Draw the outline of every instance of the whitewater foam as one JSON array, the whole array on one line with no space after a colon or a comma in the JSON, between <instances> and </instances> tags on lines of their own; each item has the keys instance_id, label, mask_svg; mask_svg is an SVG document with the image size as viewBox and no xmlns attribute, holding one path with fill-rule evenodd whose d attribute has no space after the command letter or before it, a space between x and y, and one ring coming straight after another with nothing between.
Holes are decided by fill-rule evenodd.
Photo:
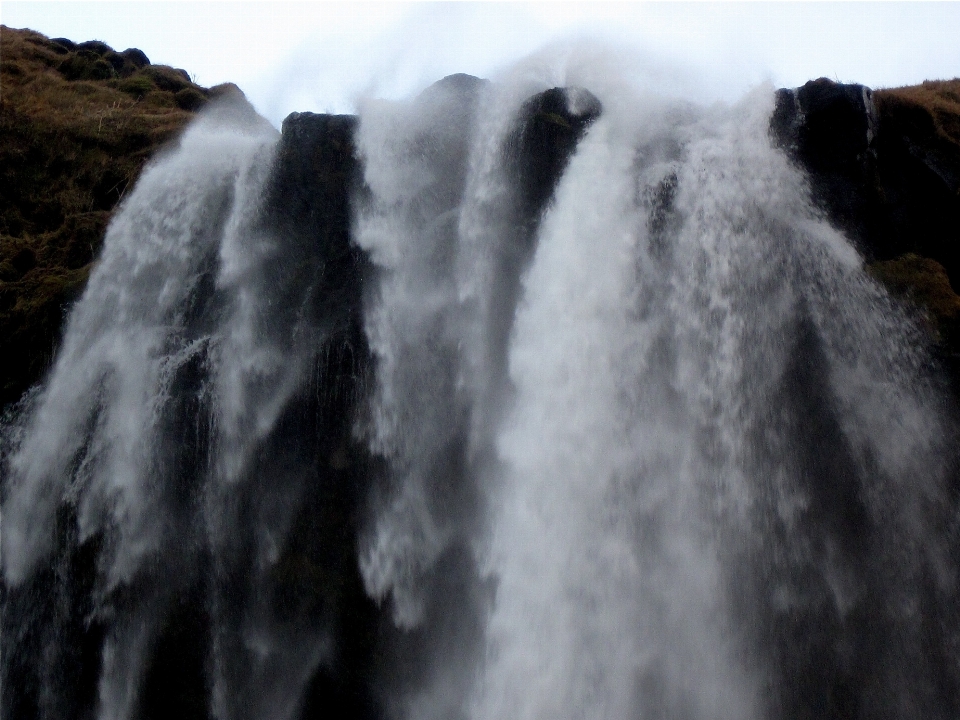
<instances>
[{"instance_id":1,"label":"whitewater foam","mask_svg":"<svg viewBox=\"0 0 960 720\"><path fill-rule=\"evenodd\" d=\"M950 718L960 671L946 659L957 642L955 512L947 492L954 436L921 330L864 270L858 251L814 209L805 179L770 138L773 88L760 88L733 106L700 107L653 91L650 84L570 54L520 65L493 83L454 75L407 102L366 101L356 126L348 119L295 117L283 137L251 119L206 118L149 167L110 225L101 258L71 316L55 366L6 430L3 498L4 698L17 697L9 678L29 677L41 716L68 716L73 635L96 647L97 718L119 720L141 716L177 618L193 617L198 637L176 640L193 653L202 710L215 718L306 718L335 699L350 717L574 720L853 717ZM60 598L32 611L38 588L56 588ZM550 156L536 173L521 163Z\"/></svg>"}]
</instances>

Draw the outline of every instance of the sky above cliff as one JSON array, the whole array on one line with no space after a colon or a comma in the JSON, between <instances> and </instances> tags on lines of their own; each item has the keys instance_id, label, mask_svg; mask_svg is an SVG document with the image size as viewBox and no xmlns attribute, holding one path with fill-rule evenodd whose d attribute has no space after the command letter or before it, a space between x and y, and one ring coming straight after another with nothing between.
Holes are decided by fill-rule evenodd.
<instances>
[{"instance_id":1,"label":"sky above cliff","mask_svg":"<svg viewBox=\"0 0 960 720\"><path fill-rule=\"evenodd\" d=\"M819 76L884 88L960 75L960 3L790 3L643 3L619 4L570 2L492 3L443 3L361 2L357 3L219 2L26 2L6 0L0 6L0 22L14 28L29 27L52 37L103 40L115 48L140 47L153 61L187 69L202 86L228 81L238 83L261 113L277 124L292 110L352 112L363 95L397 97L412 93L445 75L459 71L492 78L512 63L547 46L605 48L605 62L633 63L636 71L662 75L666 84L699 98L732 100L759 82L792 87Z\"/></svg>"}]
</instances>

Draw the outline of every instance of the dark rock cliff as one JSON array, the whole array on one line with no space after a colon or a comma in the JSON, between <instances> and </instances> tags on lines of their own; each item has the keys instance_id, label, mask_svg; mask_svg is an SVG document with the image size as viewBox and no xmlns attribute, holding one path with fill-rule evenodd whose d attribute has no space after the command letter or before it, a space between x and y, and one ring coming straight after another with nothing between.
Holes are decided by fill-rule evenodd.
<instances>
[{"instance_id":1,"label":"dark rock cliff","mask_svg":"<svg viewBox=\"0 0 960 720\"><path fill-rule=\"evenodd\" d=\"M235 559L219 569L219 580L238 609L254 591L264 591L264 612L278 625L333 628L338 656L318 666L308 685L301 716L371 719L383 715L373 675L384 652L403 653L386 611L366 596L354 556L365 499L380 462L354 434L374 361L363 328L364 302L376 279L374 264L350 239L356 202L364 202L363 165L355 147L356 117L295 113L285 120L260 221L284 243L284 252L259 270L270 280L271 299L291 313L263 331L281 345L305 327L314 353L311 380L291 398L258 453L238 508L300 482L309 486L289 530L290 540L267 578L252 566L251 537L237 537ZM92 88L133 97L131 108L164 107L146 140L124 134L136 116L102 114L77 132L75 146L96 155L102 175L83 175L63 145L41 153L49 133L5 95L2 119L27 144L6 148L10 162L0 164L7 189L3 199L0 310L1 404L15 401L47 368L68 300L81 290L110 213L150 152L175 134L209 94L173 69L153 68L137 50L116 53L101 43L75 44L34 35L15 36L25 59L9 54L4 28L4 78L26 77L27 60L44 64L43 77L69 95L76 89L62 83L106 83ZM875 277L927 312L947 359L958 357L960 300L952 290L959 280L960 81L880 92L818 79L798 89L780 91L770 131L809 175L812 196L824 213L857 242ZM103 631L89 603L99 549L97 537L78 546L74 519L66 505L58 523L63 529L57 557L28 587L5 595L4 603L31 622L4 629L3 706L15 717L39 717L44 707L63 717L93 717ZM533 253L537 227L568 159L588 126L603 111L595 98L584 91L553 88L527 100L503 149L519 190L514 206L503 209L510 242L498 260L510 272L497 302L517 303L520 275ZM150 654L139 703L142 718L208 718L206 664L213 633L207 609L207 579L202 575L184 579ZM171 422L209 412L195 388L203 381L202 367L187 367L175 386L185 400L171 411ZM178 468L188 480L202 474L206 438L178 442ZM65 186L89 193L78 206L45 204L44 188L60 188L58 171L69 176ZM474 97L483 86L475 77L453 75L437 85ZM227 626L218 640L243 656L238 628ZM124 174L119 180L106 174L117 148ZM53 634L59 636L60 655L48 652ZM237 693L235 712L242 716L243 694ZM503 363L509 326L500 339ZM57 284L49 296L35 288ZM107 127L113 140L96 140ZM291 437L307 438L290 448Z\"/></svg>"},{"instance_id":2,"label":"dark rock cliff","mask_svg":"<svg viewBox=\"0 0 960 720\"><path fill-rule=\"evenodd\" d=\"M303 514L305 523L293 531L296 542L280 566L291 567L289 591L301 596L318 595L313 607L335 626L343 656L321 666L309 683L301 717L374 718L383 714L376 688L382 658L403 658L408 639L398 637L385 607L378 607L365 593L353 555L369 485L379 476L378 462L353 434L355 420L362 414L366 383L375 361L368 348L362 322L365 298L376 289L376 268L350 238L351 220L359 208L351 207L351 198L362 204L369 193L363 185L363 164L353 144L357 121L355 117L294 113L285 120L267 204L267 223L293 242L318 279L314 292L316 315L333 321L326 358L335 358L318 383L342 385L342 391L299 414L300 422L318 419L315 473L319 479ZM571 111L566 90L554 89L535 96L525 104L503 152L515 160L521 200L511 214L518 229L514 261L530 254L534 230L570 155L587 126L600 112L595 100ZM421 103L440 102L451 93L469 105L478 98L484 82L462 74L444 79L422 93ZM303 567L311 568L311 576L328 578L336 596L302 586ZM440 147L456 139L430 136L423 147ZM454 194L462 183L453 178L446 190ZM317 397L316 388L303 395L308 405ZM337 508L337 516L332 518L329 508Z\"/></svg>"},{"instance_id":3,"label":"dark rock cliff","mask_svg":"<svg viewBox=\"0 0 960 720\"><path fill-rule=\"evenodd\" d=\"M264 595L263 610L277 626L332 628L338 655L320 664L308 684L301 711L302 717L371 718L382 716L375 680L379 655L400 651L386 611L366 596L354 554L370 479L377 476L377 462L354 432L373 362L363 327L364 301L375 280L373 264L350 239L355 201L364 202L363 167L355 147L356 117L295 113L285 120L259 222L285 247L262 267L274 306L291 309L262 331L276 344L302 342L315 349L310 380L289 401L260 449L236 500L237 512L249 512L260 500L298 487L303 501L291 523L289 543L267 578L254 564L253 535L235 537L233 559L216 570L217 582L225 588L220 604L237 605L227 618L240 618L240 609L253 593ZM58 519L58 546L48 570L4 595L5 618L34 618L26 624L5 625L0 705L18 718L42 717L49 710L62 717L93 717L104 630L91 605L100 548L98 537L78 544L72 508L66 502ZM208 719L210 690L205 662L213 642L232 649L239 668L245 661L241 626L214 627L209 614L210 568L180 578L146 662L137 713L144 718ZM518 229L514 261L529 257L535 229L571 152L600 107L594 102L570 103L567 90L553 89L528 100L503 151L515 160L520 199L510 215ZM170 408L170 423L179 428L208 427L189 419L211 414L202 389L205 369L200 363L186 365L172 383L178 399ZM19 391L41 379L69 299L49 301L54 320L44 336L43 362L3 368L4 378L10 380L7 401L15 400ZM176 443L176 473L183 477L180 502L193 507L209 439L198 434ZM218 301L212 278L206 279L197 314L216 313ZM440 82L474 94L484 85L479 79L462 76ZM20 315L6 321L20 324L5 341L10 343L31 327L31 316ZM3 288L20 304L28 291L9 281ZM246 689L239 688L230 701L241 716ZM27 360L39 351L22 343L18 348ZM29 172L31 167L22 163L7 172ZM66 651L53 655L44 648L53 645ZM102 241L103 226L97 226L96 248ZM291 448L290 437L302 438Z\"/></svg>"},{"instance_id":4,"label":"dark rock cliff","mask_svg":"<svg viewBox=\"0 0 960 720\"><path fill-rule=\"evenodd\" d=\"M813 200L834 224L855 241L873 275L925 314L954 377L960 373L959 297L954 292L960 285L960 80L927 82L915 87L874 91L860 85L843 85L821 78L794 90L779 90L770 129L775 139L808 174Z\"/></svg>"}]
</instances>

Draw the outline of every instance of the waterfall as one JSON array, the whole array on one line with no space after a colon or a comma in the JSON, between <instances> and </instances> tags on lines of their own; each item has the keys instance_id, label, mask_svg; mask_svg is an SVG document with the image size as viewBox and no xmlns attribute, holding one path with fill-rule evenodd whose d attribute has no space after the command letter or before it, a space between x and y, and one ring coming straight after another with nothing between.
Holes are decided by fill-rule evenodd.
<instances>
[{"instance_id":1,"label":"waterfall","mask_svg":"<svg viewBox=\"0 0 960 720\"><path fill-rule=\"evenodd\" d=\"M70 717L115 720L173 717L276 720L333 716L390 720L803 720L817 718L953 719L960 711L960 540L952 410L922 327L865 272L858 250L814 207L807 179L777 146L769 129L775 92L760 87L734 105L703 107L569 59L522 63L493 82L452 75L406 101L364 100L358 117L293 114L279 134L239 100L211 110L150 164L114 219L85 293L71 310L54 367L3 421L2 550L3 596L0 713L4 719Z\"/></svg>"}]
</instances>

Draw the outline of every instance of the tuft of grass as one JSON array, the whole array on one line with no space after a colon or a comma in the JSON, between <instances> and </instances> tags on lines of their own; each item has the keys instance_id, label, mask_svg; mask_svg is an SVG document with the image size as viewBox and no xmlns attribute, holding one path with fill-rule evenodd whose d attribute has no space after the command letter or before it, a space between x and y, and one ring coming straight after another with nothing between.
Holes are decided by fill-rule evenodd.
<instances>
[{"instance_id":1,"label":"tuft of grass","mask_svg":"<svg viewBox=\"0 0 960 720\"><path fill-rule=\"evenodd\" d=\"M130 95L137 100L141 100L150 92L156 88L152 80L147 76L141 73L138 73L127 78L119 83L118 88L122 91Z\"/></svg>"},{"instance_id":2,"label":"tuft of grass","mask_svg":"<svg viewBox=\"0 0 960 720\"><path fill-rule=\"evenodd\" d=\"M868 272L883 284L895 296L912 304L922 310L935 336L942 342L953 344L958 340L957 331L960 327L960 298L953 289L945 268L935 260L909 253L892 260L873 263L867 267Z\"/></svg>"},{"instance_id":3,"label":"tuft of grass","mask_svg":"<svg viewBox=\"0 0 960 720\"><path fill-rule=\"evenodd\" d=\"M143 52L134 48L118 52L98 40L78 43L62 38L51 39L33 31L0 27L0 279L0 407L14 401L41 377L52 357L67 305L81 293L113 210L138 177L145 163L159 148L176 137L207 99L218 93L191 83L187 72L151 64Z\"/></svg>"},{"instance_id":4,"label":"tuft of grass","mask_svg":"<svg viewBox=\"0 0 960 720\"><path fill-rule=\"evenodd\" d=\"M191 87L187 87L180 90L174 95L174 99L178 107L187 110L194 111L198 110L206 104L208 100L206 96L195 89Z\"/></svg>"},{"instance_id":5,"label":"tuft of grass","mask_svg":"<svg viewBox=\"0 0 960 720\"><path fill-rule=\"evenodd\" d=\"M186 71L178 70L168 66L155 66L151 65L143 68L140 72L149 77L156 87L161 90L175 93L186 88L195 87L191 81Z\"/></svg>"}]
</instances>

